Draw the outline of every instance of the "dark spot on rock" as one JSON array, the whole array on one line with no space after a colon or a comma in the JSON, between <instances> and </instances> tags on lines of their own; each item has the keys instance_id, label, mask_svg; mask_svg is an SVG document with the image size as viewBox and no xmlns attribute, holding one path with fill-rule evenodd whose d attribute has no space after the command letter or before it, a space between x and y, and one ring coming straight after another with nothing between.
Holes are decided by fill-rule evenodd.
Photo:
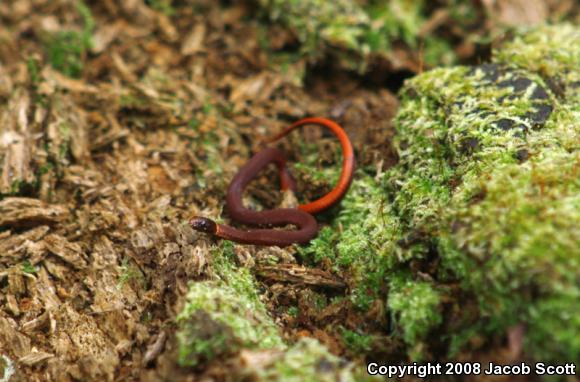
<instances>
[{"instance_id":1,"label":"dark spot on rock","mask_svg":"<svg viewBox=\"0 0 580 382\"><path fill-rule=\"evenodd\" d=\"M543 103L535 103L534 106L535 110L529 112L524 115L526 118L530 119L534 126L535 127L539 127L545 123L551 114L553 110L553 106L549 104Z\"/></svg>"},{"instance_id":2,"label":"dark spot on rock","mask_svg":"<svg viewBox=\"0 0 580 382\"><path fill-rule=\"evenodd\" d=\"M498 128L505 131L509 130L514 126L515 122L511 120L503 118L494 123Z\"/></svg>"},{"instance_id":3,"label":"dark spot on rock","mask_svg":"<svg viewBox=\"0 0 580 382\"><path fill-rule=\"evenodd\" d=\"M510 94L508 95L502 96L497 99L498 103L501 104L506 103L503 101L511 101L519 98L520 97L516 94Z\"/></svg>"},{"instance_id":4,"label":"dark spot on rock","mask_svg":"<svg viewBox=\"0 0 580 382\"><path fill-rule=\"evenodd\" d=\"M498 83L497 86L499 88L503 88L512 87L514 92L520 93L526 90L533 83L531 79L525 77L519 76L514 76L514 77Z\"/></svg>"},{"instance_id":5,"label":"dark spot on rock","mask_svg":"<svg viewBox=\"0 0 580 382\"><path fill-rule=\"evenodd\" d=\"M515 121L505 118L504 118L495 122L495 126L498 128L503 131L514 130L518 130L513 136L523 138L528 129L528 128L525 124L521 123L516 123Z\"/></svg>"},{"instance_id":6,"label":"dark spot on rock","mask_svg":"<svg viewBox=\"0 0 580 382\"><path fill-rule=\"evenodd\" d=\"M490 88L506 89L505 94L496 98L493 108L476 107L470 110L465 110L467 104L464 99L453 102L452 106L458 106L445 111L449 113L476 115L481 119L495 119L492 125L496 130L490 131L497 134L503 131L511 131L514 137L524 138L530 128L536 129L543 126L553 111L549 90L545 86L541 86L531 78L526 77L525 72L518 71L500 66L496 64L485 64L470 69L468 75L474 75L483 73L483 83L475 86ZM472 153L481 143L476 140L463 140L460 146L460 150L466 153ZM499 116L497 111L505 107L515 111L503 118ZM527 104L531 107L521 110ZM463 109L458 109L460 104ZM525 122L518 122L525 119Z\"/></svg>"},{"instance_id":7,"label":"dark spot on rock","mask_svg":"<svg viewBox=\"0 0 580 382\"><path fill-rule=\"evenodd\" d=\"M527 160L529 156L529 152L525 149L520 149L516 151L515 156L517 160L521 163Z\"/></svg>"},{"instance_id":8,"label":"dark spot on rock","mask_svg":"<svg viewBox=\"0 0 580 382\"><path fill-rule=\"evenodd\" d=\"M549 96L547 92L544 88L540 86L536 86L535 90L534 91L530 97L530 99L535 100L545 100L549 99Z\"/></svg>"},{"instance_id":9,"label":"dark spot on rock","mask_svg":"<svg viewBox=\"0 0 580 382\"><path fill-rule=\"evenodd\" d=\"M544 80L549 88L556 96L560 98L564 98L566 85L563 83L561 79L552 77L549 77Z\"/></svg>"}]
</instances>

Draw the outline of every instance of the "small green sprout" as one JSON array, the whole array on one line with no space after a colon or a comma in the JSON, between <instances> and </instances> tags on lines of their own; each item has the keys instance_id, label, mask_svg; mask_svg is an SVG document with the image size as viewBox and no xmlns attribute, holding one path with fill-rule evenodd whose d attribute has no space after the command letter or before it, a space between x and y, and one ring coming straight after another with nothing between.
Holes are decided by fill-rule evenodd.
<instances>
[{"instance_id":1,"label":"small green sprout","mask_svg":"<svg viewBox=\"0 0 580 382\"><path fill-rule=\"evenodd\" d=\"M33 274L37 272L38 271L36 267L28 260L26 260L21 264L21 268L22 272L30 274Z\"/></svg>"}]
</instances>

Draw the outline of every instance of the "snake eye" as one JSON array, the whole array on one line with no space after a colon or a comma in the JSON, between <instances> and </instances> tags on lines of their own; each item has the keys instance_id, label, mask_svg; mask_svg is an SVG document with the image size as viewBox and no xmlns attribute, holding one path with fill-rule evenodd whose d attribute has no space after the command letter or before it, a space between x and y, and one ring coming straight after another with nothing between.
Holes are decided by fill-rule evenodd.
<instances>
[{"instance_id":1,"label":"snake eye","mask_svg":"<svg viewBox=\"0 0 580 382\"><path fill-rule=\"evenodd\" d=\"M215 234L217 230L217 226L215 222L210 219L202 217L197 217L197 216L192 218L189 222L192 228L198 231L207 233L211 234Z\"/></svg>"}]
</instances>

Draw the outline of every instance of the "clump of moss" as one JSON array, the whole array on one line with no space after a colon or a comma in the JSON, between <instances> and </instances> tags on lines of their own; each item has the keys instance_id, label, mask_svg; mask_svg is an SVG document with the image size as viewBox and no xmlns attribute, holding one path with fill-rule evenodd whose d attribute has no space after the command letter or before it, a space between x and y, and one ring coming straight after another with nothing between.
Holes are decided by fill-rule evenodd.
<instances>
[{"instance_id":1,"label":"clump of moss","mask_svg":"<svg viewBox=\"0 0 580 382\"><path fill-rule=\"evenodd\" d=\"M580 296L578 281L580 261L579 247L580 195L580 181L578 175L580 156L556 151L539 160L531 160L524 164L511 164L499 167L491 173L487 182L479 181L469 186L474 188L466 192L472 194L485 193L484 199L472 204L458 203L456 212L447 219L457 228L441 241L441 251L444 256L444 267L463 277L464 288L478 295L481 316L490 317L485 329L493 331L520 323L525 323L530 334L527 338L527 349L539 359L577 359L580 354L578 338L580 323L575 317L580 316L580 308L576 302ZM561 310L549 312L547 306L559 306ZM463 195L458 193L455 199L461 200Z\"/></svg>"},{"instance_id":2,"label":"clump of moss","mask_svg":"<svg viewBox=\"0 0 580 382\"><path fill-rule=\"evenodd\" d=\"M315 264L330 260L336 270L348 269L355 286L351 292L350 298L355 305L362 310L368 310L373 302L385 287L385 281L388 271L392 270L396 262L390 255L394 252L396 242L399 235L398 224L391 215L389 204L386 200L386 195L376 180L362 171L357 171L354 182L341 204L342 207L338 217L334 222L335 227L327 227L322 229L316 239L312 241L308 247L301 249L301 255L307 260ZM342 226L342 230L337 229L338 225Z\"/></svg>"},{"instance_id":3,"label":"clump of moss","mask_svg":"<svg viewBox=\"0 0 580 382\"><path fill-rule=\"evenodd\" d=\"M83 29L79 31L68 30L64 31L60 31L53 35L49 36L46 42L46 50L48 54L48 59L53 68L70 77L78 78L81 75L83 67L83 57L88 49L92 47L92 33L96 25L89 8L82 2L77 2L77 11L82 19L83 25Z\"/></svg>"},{"instance_id":4,"label":"clump of moss","mask_svg":"<svg viewBox=\"0 0 580 382\"><path fill-rule=\"evenodd\" d=\"M431 283L423 281L418 281L405 275L402 271L391 279L388 301L388 306L402 330L402 337L407 344L411 347L410 352L412 358L419 359L423 353L424 342L430 330L441 323L442 317L439 311L440 296Z\"/></svg>"},{"instance_id":5,"label":"clump of moss","mask_svg":"<svg viewBox=\"0 0 580 382\"><path fill-rule=\"evenodd\" d=\"M351 352L355 354L359 354L369 352L372 348L372 344L374 340L372 336L359 333L358 332L346 329L343 329L341 335L342 333L342 341Z\"/></svg>"},{"instance_id":6,"label":"clump of moss","mask_svg":"<svg viewBox=\"0 0 580 382\"><path fill-rule=\"evenodd\" d=\"M302 250L302 255L308 260L314 263L320 263L328 259L335 265L336 270L347 270L353 287L349 296L354 305L362 311L368 311L376 299L384 299L388 289L387 303L394 320L395 336L399 336L411 346L418 346L425 339L430 329L442 322L439 310L439 293L431 282L418 280L418 276L408 271L406 264L418 251L405 251L398 244L402 238L401 226L379 181L362 171L357 171L356 180L342 202L342 209L334 224L342 226L342 230L328 227L323 229L315 240L307 247Z\"/></svg>"},{"instance_id":7,"label":"clump of moss","mask_svg":"<svg viewBox=\"0 0 580 382\"><path fill-rule=\"evenodd\" d=\"M301 53L315 60L330 51L337 56L343 66L352 69L364 70L370 55L387 55L391 52L393 43L406 44L410 49L417 49L421 43L428 64L451 64L455 59L453 51L441 38L433 37L423 39L419 38L421 26L430 18L426 14L426 4L422 1L410 1L396 0L387 2L371 1L363 5L349 0L340 0L331 2L320 0L296 0L292 1L274 0L261 0L260 3L270 19L275 22L279 22L292 30L299 40Z\"/></svg>"},{"instance_id":8,"label":"clump of moss","mask_svg":"<svg viewBox=\"0 0 580 382\"><path fill-rule=\"evenodd\" d=\"M259 299L254 279L246 268L235 268L223 252L217 251L215 267L219 281L209 281L193 283L187 295L187 302L177 319L180 329L178 333L179 347L179 361L181 365L193 366L209 361L217 357L234 353L243 348L254 349L284 348L284 344L275 325L267 313L264 306Z\"/></svg>"}]
</instances>

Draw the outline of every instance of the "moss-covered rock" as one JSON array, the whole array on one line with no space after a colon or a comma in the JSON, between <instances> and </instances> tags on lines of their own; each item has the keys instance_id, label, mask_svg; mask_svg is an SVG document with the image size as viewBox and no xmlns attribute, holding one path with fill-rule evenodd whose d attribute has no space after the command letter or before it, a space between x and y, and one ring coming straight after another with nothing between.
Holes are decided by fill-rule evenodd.
<instances>
[{"instance_id":1,"label":"moss-covered rock","mask_svg":"<svg viewBox=\"0 0 580 382\"><path fill-rule=\"evenodd\" d=\"M387 172L373 177L361 172L344 201L339 223L346 229L339 235L325 232L303 252L315 261L326 256L355 276L351 297L361 309L368 309L375 299L385 299L394 323L393 335L400 337L408 344L411 357L418 360L429 349L446 347L452 355L474 337L491 338L504 335L514 324L527 327L524 338L526 352L535 359L568 361L580 358L580 265L580 119L578 97L578 81L580 62L579 29L568 25L557 25L524 32L495 52L493 62L475 67L458 67L432 70L408 81L401 92L402 103L396 121L399 164Z\"/></svg>"},{"instance_id":2,"label":"moss-covered rock","mask_svg":"<svg viewBox=\"0 0 580 382\"><path fill-rule=\"evenodd\" d=\"M299 40L301 52L311 58L316 59L330 52L338 58L342 66L352 69L364 70L371 56L375 55L388 57L392 52L393 46L402 45L412 49L418 49L421 44L427 65L450 64L456 59L453 50L444 39L432 35L421 39L420 30L429 18L427 2L421 1L392 0L387 2L372 1L363 3L347 0L326 1L322 0L260 0L259 2L270 20L281 23L293 31ZM464 21L473 9L460 4L452 16Z\"/></svg>"},{"instance_id":3,"label":"moss-covered rock","mask_svg":"<svg viewBox=\"0 0 580 382\"><path fill-rule=\"evenodd\" d=\"M461 332L464 325L479 327L483 333L502 333L514 324L525 324L531 334L525 337L530 354L543 359L573 360L580 357L580 347L577 339L580 332L580 304L574 303L580 296L580 189L579 162L580 122L574 109L578 106L571 91L578 76L579 48L574 42L580 37L579 29L563 26L542 28L507 44L508 54L496 53L495 63L473 68L460 67L430 71L408 82L403 92L403 102L398 118L400 164L388 176L389 193L394 197L396 209L408 233L420 233L422 244L436 248L441 259L440 276L449 279L460 279L464 290L479 299L479 311L475 322L461 319L454 340L465 339ZM540 70L543 66L529 57L531 51L542 51L545 65L559 67L558 71ZM565 310L553 311L545 321L546 306L559 306ZM519 46L534 41L539 45L536 50ZM520 49L527 59L515 59ZM552 84L557 84L561 92L555 91Z\"/></svg>"}]
</instances>

